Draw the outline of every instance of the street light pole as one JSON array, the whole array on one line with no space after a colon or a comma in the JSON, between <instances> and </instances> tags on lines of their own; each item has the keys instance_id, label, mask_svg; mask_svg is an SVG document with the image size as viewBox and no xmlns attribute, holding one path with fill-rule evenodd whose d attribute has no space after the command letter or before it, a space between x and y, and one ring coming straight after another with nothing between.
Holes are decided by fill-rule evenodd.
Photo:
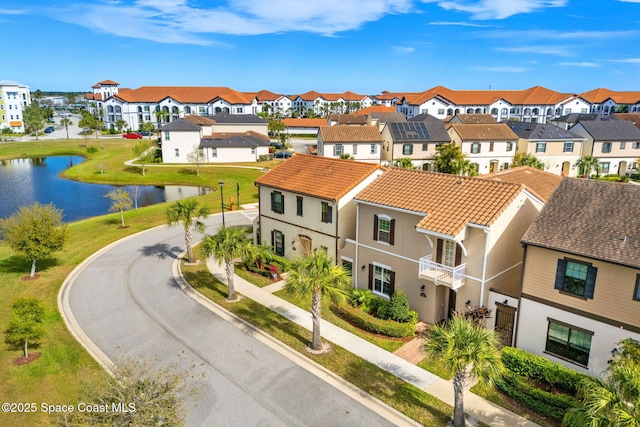
<instances>
[{"instance_id":1,"label":"street light pole","mask_svg":"<svg viewBox=\"0 0 640 427\"><path fill-rule=\"evenodd\" d=\"M223 191L223 187L224 183L223 181L219 181L220 193L221 202L222 216L223 227L225 227L224 205Z\"/></svg>"}]
</instances>

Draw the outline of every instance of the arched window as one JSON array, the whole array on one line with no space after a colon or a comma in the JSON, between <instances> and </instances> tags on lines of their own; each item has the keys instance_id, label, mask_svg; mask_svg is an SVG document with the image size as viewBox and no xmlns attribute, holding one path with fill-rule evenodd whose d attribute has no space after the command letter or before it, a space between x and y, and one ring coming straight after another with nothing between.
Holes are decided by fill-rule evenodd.
<instances>
[{"instance_id":1,"label":"arched window","mask_svg":"<svg viewBox=\"0 0 640 427\"><path fill-rule=\"evenodd\" d=\"M452 116L453 114L453 109L449 108L448 110L447 108L447 114L448 116Z\"/></svg>"},{"instance_id":2,"label":"arched window","mask_svg":"<svg viewBox=\"0 0 640 427\"><path fill-rule=\"evenodd\" d=\"M491 110L491 114L497 116L498 114L498 108L492 108Z\"/></svg>"},{"instance_id":3,"label":"arched window","mask_svg":"<svg viewBox=\"0 0 640 427\"><path fill-rule=\"evenodd\" d=\"M185 114L191 114L191 107L189 106L185 106L184 108Z\"/></svg>"},{"instance_id":4,"label":"arched window","mask_svg":"<svg viewBox=\"0 0 640 427\"><path fill-rule=\"evenodd\" d=\"M553 114L553 110L552 108L548 108L546 114L548 116L554 115Z\"/></svg>"},{"instance_id":5,"label":"arched window","mask_svg":"<svg viewBox=\"0 0 640 427\"><path fill-rule=\"evenodd\" d=\"M539 109L537 108L533 108L532 110L532 114L534 115L538 115L539 113Z\"/></svg>"},{"instance_id":6,"label":"arched window","mask_svg":"<svg viewBox=\"0 0 640 427\"><path fill-rule=\"evenodd\" d=\"M531 113L531 109L529 108L525 108L524 110L524 114L525 116L529 116Z\"/></svg>"},{"instance_id":7,"label":"arched window","mask_svg":"<svg viewBox=\"0 0 640 427\"><path fill-rule=\"evenodd\" d=\"M454 114L456 114L456 115L460 113L460 109L457 109L456 107Z\"/></svg>"},{"instance_id":8,"label":"arched window","mask_svg":"<svg viewBox=\"0 0 640 427\"><path fill-rule=\"evenodd\" d=\"M137 107L137 112L140 113L142 113L142 107L140 106Z\"/></svg>"},{"instance_id":9,"label":"arched window","mask_svg":"<svg viewBox=\"0 0 640 427\"><path fill-rule=\"evenodd\" d=\"M506 108L502 108L501 112L501 116L506 116L508 113L508 109Z\"/></svg>"},{"instance_id":10,"label":"arched window","mask_svg":"<svg viewBox=\"0 0 640 427\"><path fill-rule=\"evenodd\" d=\"M221 107L215 107L215 112L216 114L221 112L222 111Z\"/></svg>"},{"instance_id":11,"label":"arched window","mask_svg":"<svg viewBox=\"0 0 640 427\"><path fill-rule=\"evenodd\" d=\"M476 108L475 110L475 114L482 114L483 112L484 111L480 108Z\"/></svg>"},{"instance_id":12,"label":"arched window","mask_svg":"<svg viewBox=\"0 0 640 427\"><path fill-rule=\"evenodd\" d=\"M173 106L172 109L172 114L176 115L179 114L179 108L175 106Z\"/></svg>"},{"instance_id":13,"label":"arched window","mask_svg":"<svg viewBox=\"0 0 640 427\"><path fill-rule=\"evenodd\" d=\"M122 109L121 106L116 106L115 108L115 112L118 114L121 114L122 113Z\"/></svg>"},{"instance_id":14,"label":"arched window","mask_svg":"<svg viewBox=\"0 0 640 427\"><path fill-rule=\"evenodd\" d=\"M474 111L473 108L468 108L466 111L467 114L473 114Z\"/></svg>"},{"instance_id":15,"label":"arched window","mask_svg":"<svg viewBox=\"0 0 640 427\"><path fill-rule=\"evenodd\" d=\"M107 107L107 113L113 113L114 111L114 107L110 105L110 106Z\"/></svg>"}]
</instances>

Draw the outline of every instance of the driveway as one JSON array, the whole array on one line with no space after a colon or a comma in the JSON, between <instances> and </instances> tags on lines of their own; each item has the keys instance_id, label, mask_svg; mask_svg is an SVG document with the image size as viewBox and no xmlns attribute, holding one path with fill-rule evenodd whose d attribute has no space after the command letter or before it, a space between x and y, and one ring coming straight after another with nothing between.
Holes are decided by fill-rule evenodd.
<instances>
[{"instance_id":1,"label":"driveway","mask_svg":"<svg viewBox=\"0 0 640 427\"><path fill-rule=\"evenodd\" d=\"M95 346L93 351L117 363L125 358L141 358L158 367L174 364L190 371L190 383L201 388L200 392L188 406L187 426L389 426L394 425L370 409L358 399L344 393L255 337L249 328L240 329L190 298L176 282L172 273L172 266L178 255L185 250L183 227L159 227L122 240L100 252L70 276L71 280L63 286L60 297L64 313L72 315L71 327L81 336L85 335ZM227 212L226 225L250 223L249 219L240 212ZM220 223L220 215L212 215L207 222L207 233L213 233Z\"/></svg>"}]
</instances>

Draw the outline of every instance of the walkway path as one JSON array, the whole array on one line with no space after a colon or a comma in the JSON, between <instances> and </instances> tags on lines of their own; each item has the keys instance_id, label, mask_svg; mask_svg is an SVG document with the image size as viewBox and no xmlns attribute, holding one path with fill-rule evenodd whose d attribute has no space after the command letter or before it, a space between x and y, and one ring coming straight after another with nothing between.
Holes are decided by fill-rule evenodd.
<instances>
[{"instance_id":1,"label":"walkway path","mask_svg":"<svg viewBox=\"0 0 640 427\"><path fill-rule=\"evenodd\" d=\"M324 339L338 345L423 390L448 404L453 406L453 388L451 383L425 370L418 367L414 364L322 319L321 327L322 335ZM272 294L275 290L282 289L283 282L278 282L263 288L254 285L236 275L234 283L237 292L265 306L311 331L312 325L310 313ZM465 395L465 410L470 417L494 427L536 427L536 424L500 406L467 391ZM214 276L223 283L227 283L223 266L213 260L209 259L206 264ZM413 345L418 345L418 340Z\"/></svg>"}]
</instances>

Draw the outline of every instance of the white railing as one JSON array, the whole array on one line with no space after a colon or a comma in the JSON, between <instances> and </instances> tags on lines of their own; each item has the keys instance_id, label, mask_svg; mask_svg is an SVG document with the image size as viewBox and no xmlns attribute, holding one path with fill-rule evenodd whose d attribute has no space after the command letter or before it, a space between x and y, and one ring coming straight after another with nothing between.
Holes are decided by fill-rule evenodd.
<instances>
[{"instance_id":1,"label":"white railing","mask_svg":"<svg viewBox=\"0 0 640 427\"><path fill-rule=\"evenodd\" d=\"M424 279L431 280L437 285L444 285L449 287L454 290L459 288L464 285L466 267L466 263L455 267L450 267L443 264L432 261L432 254L419 258L419 277Z\"/></svg>"}]
</instances>

